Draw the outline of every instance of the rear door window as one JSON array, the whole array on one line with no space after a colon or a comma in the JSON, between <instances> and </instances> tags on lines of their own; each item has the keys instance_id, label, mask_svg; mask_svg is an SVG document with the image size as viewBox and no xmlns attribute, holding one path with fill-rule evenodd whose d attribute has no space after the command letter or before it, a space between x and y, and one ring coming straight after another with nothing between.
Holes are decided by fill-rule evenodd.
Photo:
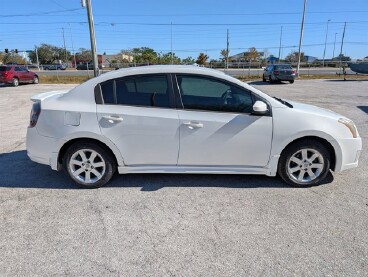
<instances>
[{"instance_id":1,"label":"rear door window","mask_svg":"<svg viewBox=\"0 0 368 277\"><path fill-rule=\"evenodd\" d=\"M4 66L0 66L0 72L10 71L11 68L9 67Z\"/></svg>"}]
</instances>

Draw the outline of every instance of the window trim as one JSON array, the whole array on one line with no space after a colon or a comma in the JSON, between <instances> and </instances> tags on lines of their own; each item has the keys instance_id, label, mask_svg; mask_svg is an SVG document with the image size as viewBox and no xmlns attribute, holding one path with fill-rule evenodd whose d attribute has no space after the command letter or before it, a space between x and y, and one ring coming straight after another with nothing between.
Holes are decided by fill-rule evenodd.
<instances>
[{"instance_id":1,"label":"window trim","mask_svg":"<svg viewBox=\"0 0 368 277\"><path fill-rule=\"evenodd\" d=\"M190 111L207 112L234 114L238 114L256 116L268 116L272 117L272 111L271 107L272 107L269 102L260 96L249 90L243 87L229 81L219 78L207 75L198 74L184 73L174 73L176 74L172 74L176 83L175 87L174 85L174 90L176 98L180 100L177 101L177 109L180 110ZM266 103L267 106L269 111L268 113L262 115L251 113L242 112L222 111L218 111L198 109L186 109L184 106L181 95L179 85L177 79L177 75L184 76L204 78L210 79L229 85L229 86L233 86L239 89L249 91L252 101L252 107L254 104L258 99Z\"/></svg>"},{"instance_id":2,"label":"window trim","mask_svg":"<svg viewBox=\"0 0 368 277\"><path fill-rule=\"evenodd\" d=\"M128 75L112 79L106 80L97 84L94 91L96 104L101 105L109 105L120 106L135 107L148 108L171 109L176 109L175 102L175 96L173 92L173 82L171 74L165 73L150 73L146 74ZM132 78L147 77L151 76L162 76L166 77L168 93L169 101L169 107L147 106L143 105L123 104L117 104L116 85L116 81ZM113 89L114 103L104 103L102 92L101 84L111 81L113 82Z\"/></svg>"}]
</instances>

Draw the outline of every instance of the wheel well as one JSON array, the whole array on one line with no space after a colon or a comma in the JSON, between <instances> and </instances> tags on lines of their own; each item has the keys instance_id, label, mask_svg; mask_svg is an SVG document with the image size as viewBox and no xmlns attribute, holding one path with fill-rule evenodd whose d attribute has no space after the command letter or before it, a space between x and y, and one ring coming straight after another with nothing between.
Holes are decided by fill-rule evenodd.
<instances>
[{"instance_id":1,"label":"wheel well","mask_svg":"<svg viewBox=\"0 0 368 277\"><path fill-rule=\"evenodd\" d=\"M118 165L116 157L113 152L107 145L100 141L96 139L88 138L75 138L77 139L73 139L65 143L61 148L58 155L58 165L62 165L64 155L65 155L69 147L74 144L79 143L86 143L84 142L94 143L105 149L111 156L115 162L116 165Z\"/></svg>"},{"instance_id":2,"label":"wheel well","mask_svg":"<svg viewBox=\"0 0 368 277\"><path fill-rule=\"evenodd\" d=\"M283 150L281 154L282 155L285 150L291 145L297 142L299 142L305 140L312 140L317 141L326 147L326 148L330 155L331 160L330 163L330 169L333 170L335 169L336 157L334 149L332 145L326 140L322 138L314 136L307 136L305 137L299 138L289 143Z\"/></svg>"}]
</instances>

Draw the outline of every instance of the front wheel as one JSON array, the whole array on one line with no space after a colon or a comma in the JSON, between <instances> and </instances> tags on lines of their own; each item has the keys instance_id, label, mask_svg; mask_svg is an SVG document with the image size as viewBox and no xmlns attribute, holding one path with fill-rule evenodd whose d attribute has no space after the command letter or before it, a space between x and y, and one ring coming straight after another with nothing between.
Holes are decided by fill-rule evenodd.
<instances>
[{"instance_id":1,"label":"front wheel","mask_svg":"<svg viewBox=\"0 0 368 277\"><path fill-rule=\"evenodd\" d=\"M278 172L279 174L285 182L292 186L299 187L307 187L319 185L326 179L330 166L330 154L324 145L317 141L309 140L305 140L294 143L285 149L282 154L279 161Z\"/></svg>"},{"instance_id":2,"label":"front wheel","mask_svg":"<svg viewBox=\"0 0 368 277\"><path fill-rule=\"evenodd\" d=\"M266 79L264 75L262 77L262 81L265 82L266 82Z\"/></svg>"},{"instance_id":3,"label":"front wheel","mask_svg":"<svg viewBox=\"0 0 368 277\"><path fill-rule=\"evenodd\" d=\"M13 78L12 81L12 85L15 87L19 86L19 79L17 78Z\"/></svg>"},{"instance_id":4,"label":"front wheel","mask_svg":"<svg viewBox=\"0 0 368 277\"><path fill-rule=\"evenodd\" d=\"M78 143L71 146L67 151L64 157L63 162L64 168L72 180L76 182L79 185L86 188L96 188L104 186L111 178L116 170L116 166L114 161L110 154L103 148L95 144L87 142L83 143Z\"/></svg>"},{"instance_id":5,"label":"front wheel","mask_svg":"<svg viewBox=\"0 0 368 277\"><path fill-rule=\"evenodd\" d=\"M294 83L294 80L290 80L289 83L292 84Z\"/></svg>"}]
</instances>

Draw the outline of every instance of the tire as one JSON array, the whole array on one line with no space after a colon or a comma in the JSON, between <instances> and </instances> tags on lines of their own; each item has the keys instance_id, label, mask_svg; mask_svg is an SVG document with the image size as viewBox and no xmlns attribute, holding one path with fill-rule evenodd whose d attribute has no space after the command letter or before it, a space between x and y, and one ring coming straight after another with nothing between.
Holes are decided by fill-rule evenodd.
<instances>
[{"instance_id":1,"label":"tire","mask_svg":"<svg viewBox=\"0 0 368 277\"><path fill-rule=\"evenodd\" d=\"M294 80L290 80L289 83L292 84L294 83Z\"/></svg>"},{"instance_id":2,"label":"tire","mask_svg":"<svg viewBox=\"0 0 368 277\"><path fill-rule=\"evenodd\" d=\"M38 76L35 76L33 80L33 84L39 84L39 80Z\"/></svg>"},{"instance_id":3,"label":"tire","mask_svg":"<svg viewBox=\"0 0 368 277\"><path fill-rule=\"evenodd\" d=\"M282 179L288 184L295 187L308 187L320 185L326 178L329 172L331 159L330 154L323 144L314 140L302 140L289 145L283 152L279 160L278 168L278 172Z\"/></svg>"},{"instance_id":4,"label":"tire","mask_svg":"<svg viewBox=\"0 0 368 277\"><path fill-rule=\"evenodd\" d=\"M269 77L269 83L272 84L275 82L272 80L271 74Z\"/></svg>"},{"instance_id":5,"label":"tire","mask_svg":"<svg viewBox=\"0 0 368 277\"><path fill-rule=\"evenodd\" d=\"M262 81L265 82L267 81L264 75L262 75Z\"/></svg>"},{"instance_id":6,"label":"tire","mask_svg":"<svg viewBox=\"0 0 368 277\"><path fill-rule=\"evenodd\" d=\"M17 78L13 78L12 81L12 85L15 87L19 86L19 79Z\"/></svg>"},{"instance_id":7,"label":"tire","mask_svg":"<svg viewBox=\"0 0 368 277\"><path fill-rule=\"evenodd\" d=\"M102 147L94 143L86 142L79 142L69 147L63 158L63 165L64 169L72 180L81 187L86 188L98 188L104 186L113 176L116 170L116 164L111 154Z\"/></svg>"}]
</instances>

